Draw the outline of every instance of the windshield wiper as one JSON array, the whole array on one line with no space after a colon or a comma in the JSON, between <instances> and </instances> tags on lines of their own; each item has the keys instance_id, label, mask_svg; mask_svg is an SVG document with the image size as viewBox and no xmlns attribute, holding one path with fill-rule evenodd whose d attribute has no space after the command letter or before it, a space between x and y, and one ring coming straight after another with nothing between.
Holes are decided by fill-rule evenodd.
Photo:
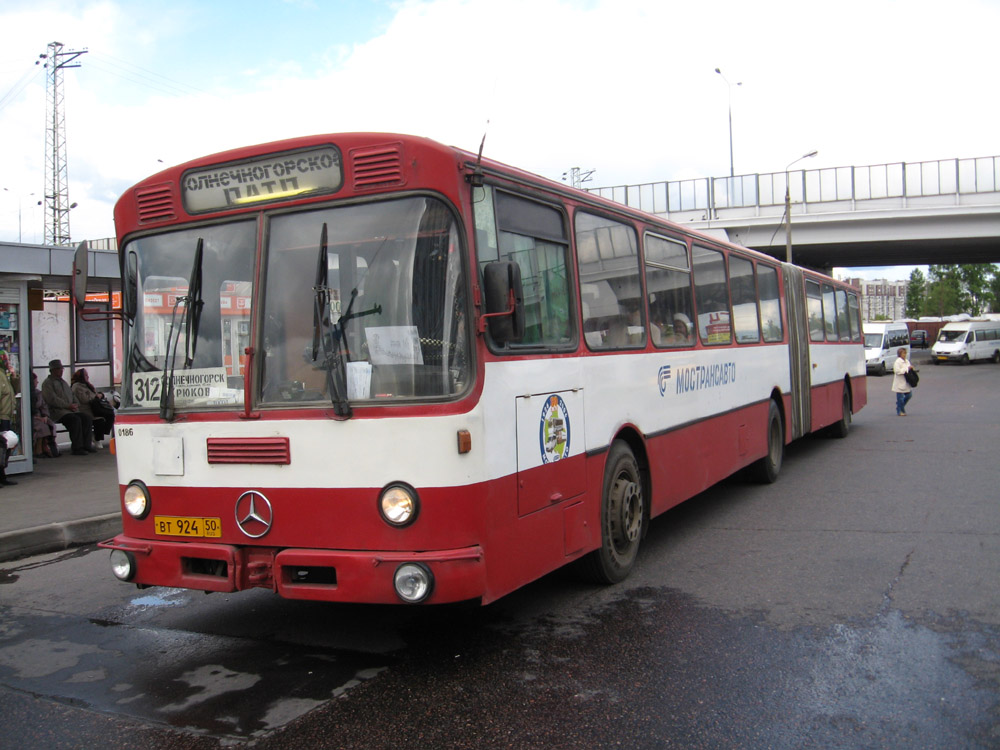
<instances>
[{"instance_id":1,"label":"windshield wiper","mask_svg":"<svg viewBox=\"0 0 1000 750\"><path fill-rule=\"evenodd\" d=\"M202 297L203 238L199 238L196 248L194 262L188 288L188 300L187 304L188 312L186 323L185 369L190 369L194 360L202 311L204 304Z\"/></svg>"},{"instance_id":2,"label":"windshield wiper","mask_svg":"<svg viewBox=\"0 0 1000 750\"><path fill-rule=\"evenodd\" d=\"M314 333L312 351L312 360L316 362L322 349L322 364L326 374L327 387L336 416L347 419L353 415L347 396L346 373L346 357L341 353L340 344L336 331L331 331L330 310L331 295L328 280L328 228L324 221L321 232L314 289Z\"/></svg>"},{"instance_id":3,"label":"windshield wiper","mask_svg":"<svg viewBox=\"0 0 1000 750\"><path fill-rule=\"evenodd\" d=\"M338 322L339 336L343 340L346 357L349 361L350 353L346 334L346 325L350 320L374 314L381 314L382 310L381 305L374 305L368 310L357 313L351 313L353 305L358 294L357 288L351 290L351 297L346 312L339 317Z\"/></svg>"},{"instance_id":4,"label":"windshield wiper","mask_svg":"<svg viewBox=\"0 0 1000 750\"><path fill-rule=\"evenodd\" d=\"M178 341L181 327L185 328L185 358L184 369L190 369L195 356L196 342L191 338L197 336L203 302L201 293L202 275L203 239L199 238L196 245L193 268L188 281L187 295L178 297L172 311L170 327L167 334L166 361L170 368L164 370L160 396L160 418L171 423L175 414L174 391L174 376ZM181 321L177 321L177 311L182 302L184 306Z\"/></svg>"}]
</instances>

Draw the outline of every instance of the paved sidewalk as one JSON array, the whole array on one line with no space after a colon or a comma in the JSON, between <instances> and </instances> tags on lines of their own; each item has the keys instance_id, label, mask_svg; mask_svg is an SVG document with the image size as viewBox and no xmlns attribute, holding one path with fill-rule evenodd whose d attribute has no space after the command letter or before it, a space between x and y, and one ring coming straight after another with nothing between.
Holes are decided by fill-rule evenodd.
<instances>
[{"instance_id":1,"label":"paved sidewalk","mask_svg":"<svg viewBox=\"0 0 1000 750\"><path fill-rule=\"evenodd\" d=\"M121 532L120 504L116 463L107 447L87 456L73 456L67 445L59 458L35 460L33 473L9 475L18 485L0 487L0 561L57 550L107 539Z\"/></svg>"}]
</instances>

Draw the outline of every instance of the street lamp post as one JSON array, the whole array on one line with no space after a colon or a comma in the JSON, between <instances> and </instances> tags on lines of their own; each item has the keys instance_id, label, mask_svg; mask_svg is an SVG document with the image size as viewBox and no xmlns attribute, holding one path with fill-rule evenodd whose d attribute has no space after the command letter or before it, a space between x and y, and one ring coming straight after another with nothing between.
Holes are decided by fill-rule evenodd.
<instances>
[{"instance_id":1,"label":"street lamp post","mask_svg":"<svg viewBox=\"0 0 1000 750\"><path fill-rule=\"evenodd\" d=\"M22 243L22 201L23 197L21 194L17 194L18 200L18 243ZM4 187L2 191L9 192L13 192L8 188ZM29 193L28 196L34 196L34 193Z\"/></svg>"},{"instance_id":2,"label":"street lamp post","mask_svg":"<svg viewBox=\"0 0 1000 750\"><path fill-rule=\"evenodd\" d=\"M741 86L742 82L731 83L722 72L720 68L716 67L715 72L720 75L727 85L728 89L728 113L729 129L730 163L730 178L734 177L733 142L732 117L732 90L733 86Z\"/></svg>"},{"instance_id":3,"label":"street lamp post","mask_svg":"<svg viewBox=\"0 0 1000 750\"><path fill-rule=\"evenodd\" d=\"M790 264L792 262L791 223L791 217L790 184L789 171L790 167L802 160L816 156L818 152L816 149L790 162L786 167L785 172L786 182L785 205L786 246L786 262Z\"/></svg>"}]
</instances>

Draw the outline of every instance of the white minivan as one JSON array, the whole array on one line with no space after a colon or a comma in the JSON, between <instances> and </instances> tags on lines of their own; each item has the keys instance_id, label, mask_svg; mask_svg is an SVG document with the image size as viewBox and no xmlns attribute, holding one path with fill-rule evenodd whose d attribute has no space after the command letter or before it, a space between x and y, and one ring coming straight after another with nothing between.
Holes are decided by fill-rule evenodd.
<instances>
[{"instance_id":1,"label":"white minivan","mask_svg":"<svg viewBox=\"0 0 1000 750\"><path fill-rule=\"evenodd\" d=\"M882 375L891 370L897 356L898 349L902 347L906 349L909 358L910 346L908 328L905 323L893 322L872 322L863 324L865 354L867 371Z\"/></svg>"},{"instance_id":2,"label":"white minivan","mask_svg":"<svg viewBox=\"0 0 1000 750\"><path fill-rule=\"evenodd\" d=\"M971 320L967 321L947 323L940 331L937 340L931 349L932 361L936 364L946 361L957 361L967 365L975 360L991 360L996 363L1000 363L1000 321L986 320Z\"/></svg>"}]
</instances>

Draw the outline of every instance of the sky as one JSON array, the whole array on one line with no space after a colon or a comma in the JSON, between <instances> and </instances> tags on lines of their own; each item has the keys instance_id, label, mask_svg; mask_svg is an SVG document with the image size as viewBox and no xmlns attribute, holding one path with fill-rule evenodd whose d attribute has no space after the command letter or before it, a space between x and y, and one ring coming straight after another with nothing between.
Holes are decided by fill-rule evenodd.
<instances>
[{"instance_id":1,"label":"sky","mask_svg":"<svg viewBox=\"0 0 1000 750\"><path fill-rule=\"evenodd\" d=\"M0 5L0 241L44 242L44 212L37 204L45 190L46 71L39 57L56 40L68 51L85 51L62 75L73 240L113 237L113 205L126 188L166 166L230 148L313 133L375 131L413 133L475 152L486 133L484 155L557 180L572 167L595 171L587 188L725 175L730 171L729 108L735 174L778 172L798 156L817 149L809 168L990 156L1000 153L997 32L1000 27L1000 0L758 0L255 0L4 0ZM907 278L910 267L864 270L866 278Z\"/></svg>"}]
</instances>

